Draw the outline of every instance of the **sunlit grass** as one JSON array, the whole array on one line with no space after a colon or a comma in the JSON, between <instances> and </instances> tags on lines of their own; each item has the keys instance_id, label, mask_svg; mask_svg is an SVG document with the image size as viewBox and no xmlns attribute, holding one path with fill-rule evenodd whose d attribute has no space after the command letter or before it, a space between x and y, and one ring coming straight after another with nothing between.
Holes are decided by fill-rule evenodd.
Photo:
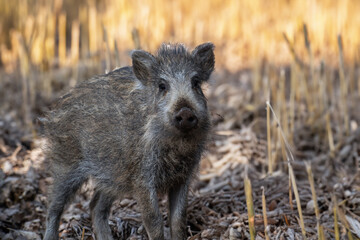
<instances>
[{"instance_id":1,"label":"sunlit grass","mask_svg":"<svg viewBox=\"0 0 360 240\"><path fill-rule=\"evenodd\" d=\"M36 64L41 64L45 61L53 61L55 55L64 64L67 59L74 59L76 51L66 52L65 48L76 48L80 45L80 54L83 59L88 52L95 54L105 49L103 25L106 29L109 50L113 51L116 43L120 51L134 48L133 29L137 30L141 39L141 47L148 50L154 50L164 41L182 42L193 45L206 41L213 41L217 47L217 63L232 70L251 65L260 59L264 58L274 63L288 63L291 59L291 55L287 50L282 33L286 34L300 57L309 58L312 66L322 59L336 60L338 55L337 35L341 34L346 47L345 60L355 59L359 55L360 37L358 25L360 21L360 1L334 1L330 0L314 1L304 1L300 0L290 1L281 0L273 1L250 0L244 1L231 0L169 1L158 0L140 1L116 1L112 0L98 1L83 1L75 2L67 0L45 1L19 0L10 1L0 0L0 41L2 62L7 65L17 59L18 49L13 43L14 32L20 32L31 49L31 60ZM306 23L307 39L311 39L311 49L303 44L304 23ZM80 26L80 37L71 35L77 35Z\"/></svg>"}]
</instances>

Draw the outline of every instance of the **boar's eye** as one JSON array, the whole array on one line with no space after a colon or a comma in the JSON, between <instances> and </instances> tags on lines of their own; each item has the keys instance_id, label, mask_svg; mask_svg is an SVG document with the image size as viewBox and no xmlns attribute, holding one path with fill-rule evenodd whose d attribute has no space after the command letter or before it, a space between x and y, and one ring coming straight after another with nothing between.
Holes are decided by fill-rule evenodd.
<instances>
[{"instance_id":1,"label":"boar's eye","mask_svg":"<svg viewBox=\"0 0 360 240\"><path fill-rule=\"evenodd\" d=\"M167 85L164 83L159 83L159 87L158 85L160 91L166 91L167 89Z\"/></svg>"},{"instance_id":2,"label":"boar's eye","mask_svg":"<svg viewBox=\"0 0 360 240\"><path fill-rule=\"evenodd\" d=\"M201 80L198 76L194 76L194 78L193 76L191 80L192 84L192 87L195 88L199 88L201 84Z\"/></svg>"}]
</instances>

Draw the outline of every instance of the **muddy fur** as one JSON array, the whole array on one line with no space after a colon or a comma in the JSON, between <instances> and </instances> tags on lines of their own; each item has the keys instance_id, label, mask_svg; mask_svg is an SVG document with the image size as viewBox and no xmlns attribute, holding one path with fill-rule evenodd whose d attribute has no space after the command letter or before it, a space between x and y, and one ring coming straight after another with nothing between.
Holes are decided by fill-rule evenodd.
<instances>
[{"instance_id":1,"label":"muddy fur","mask_svg":"<svg viewBox=\"0 0 360 240\"><path fill-rule=\"evenodd\" d=\"M196 174L201 156L211 127L206 99L201 90L201 84L208 79L214 68L214 45L206 42L190 52L181 44L163 44L155 56L142 50L134 51L132 55L133 66L117 69L105 75L97 76L81 83L60 99L52 111L48 113L45 123L46 134L49 141L48 157L51 161L54 183L48 211L45 239L58 239L58 230L60 218L66 204L87 179L92 178L96 184L96 191L90 205L95 233L98 239L113 239L107 222L112 202L124 194L131 194L137 201L142 213L143 222L150 239L164 239L163 220L159 211L157 193L169 194L169 215L172 239L186 239L186 211L188 188L192 177ZM197 119L197 123L189 130L175 127L176 115L182 109L186 109L187 113Z\"/></svg>"}]
</instances>

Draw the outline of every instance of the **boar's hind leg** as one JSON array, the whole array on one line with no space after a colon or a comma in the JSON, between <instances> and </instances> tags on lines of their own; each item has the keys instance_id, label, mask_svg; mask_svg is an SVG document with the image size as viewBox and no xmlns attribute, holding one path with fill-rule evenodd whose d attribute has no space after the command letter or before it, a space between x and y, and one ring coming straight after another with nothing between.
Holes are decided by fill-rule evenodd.
<instances>
[{"instance_id":1,"label":"boar's hind leg","mask_svg":"<svg viewBox=\"0 0 360 240\"><path fill-rule=\"evenodd\" d=\"M62 174L58 172L54 175L54 180L51 199L48 211L46 223L46 230L44 239L47 240L54 239L58 239L58 229L62 212L64 211L65 206L84 182L85 182L87 178L85 174L75 168L66 173Z\"/></svg>"},{"instance_id":2,"label":"boar's hind leg","mask_svg":"<svg viewBox=\"0 0 360 240\"><path fill-rule=\"evenodd\" d=\"M108 240L113 239L112 237L111 230L108 223L108 220L110 212L111 206L115 198L104 193L99 190L97 191L96 191L91 201L90 206L92 215L92 219L95 232L97 239L102 240Z\"/></svg>"}]
</instances>

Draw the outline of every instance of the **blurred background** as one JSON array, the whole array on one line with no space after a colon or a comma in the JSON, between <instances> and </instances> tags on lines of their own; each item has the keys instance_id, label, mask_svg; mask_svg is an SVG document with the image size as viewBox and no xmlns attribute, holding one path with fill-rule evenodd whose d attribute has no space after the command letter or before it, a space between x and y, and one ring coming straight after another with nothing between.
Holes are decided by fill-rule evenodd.
<instances>
[{"instance_id":1,"label":"blurred background","mask_svg":"<svg viewBox=\"0 0 360 240\"><path fill-rule=\"evenodd\" d=\"M113 54L138 47L153 51L163 42L183 42L190 46L206 41L213 41L217 47L218 66L227 68L233 71L254 65L260 59L265 58L273 63L282 64L290 63L292 58L283 37L284 32L293 43L295 49L300 56L306 56L303 40L303 24L307 24L314 57L318 64L321 59L334 63L338 55L337 35L341 34L347 51L346 60L354 60L359 54L359 34L358 25L360 21L359 11L360 5L359 1L334 1L330 0L314 1L288 0L267 1L259 0L249 1L215 0L209 1L201 0L194 3L190 1L165 1L159 0L137 1L111 1L81 0L76 2L64 0L44 1L22 0L2 1L0 13L1 53L1 63L9 72L14 69L22 47L24 47L31 63L45 70L54 65L66 66L83 59L104 58L109 50ZM136 33L140 39L133 40ZM116 65L114 60L111 65Z\"/></svg>"},{"instance_id":2,"label":"blurred background","mask_svg":"<svg viewBox=\"0 0 360 240\"><path fill-rule=\"evenodd\" d=\"M354 91L358 84L357 66L360 53L360 35L358 26L360 22L360 2L347 0L341 1L326 0L318 1L287 0L267 1L258 0L250 1L227 0L223 1L165 1L159 0L137 1L103 1L33 0L0 0L0 53L1 89L4 93L0 99L6 112L13 109L14 104L22 105L24 119L31 123L30 111L37 108L38 101L47 102L60 90L70 87L96 73L103 73L117 67L130 64L129 51L135 48L140 48L154 52L162 42L182 42L191 48L203 42L210 41L216 45L216 67L219 73L224 71L233 74L245 69L253 71L250 89L255 91L255 95L261 90L267 91L262 84L264 76L270 75L269 66L290 67L292 63L298 66L300 71L307 71L303 77L307 79L327 68L338 69L341 62L347 74L345 90ZM9 94L9 81L17 87L12 88L14 94ZM340 41L343 47L343 52L338 51ZM300 90L297 90L297 101L301 96ZM306 86L306 90L312 91L311 86ZM31 109L26 111L25 103ZM315 86L321 83L312 81ZM276 75L271 82L277 81ZM321 91L316 86L315 91ZM6 95L12 95L7 100Z\"/></svg>"},{"instance_id":3,"label":"blurred background","mask_svg":"<svg viewBox=\"0 0 360 240\"><path fill-rule=\"evenodd\" d=\"M320 212L325 219L322 224L327 231L324 238L334 238L336 233L331 211L336 197L344 201L339 213L342 217L339 221L344 236L353 229L345 216L348 212L354 221L360 221L359 147L357 143L360 138L360 113L358 105L360 94L360 0L278 0L274 1L256 0L175 0L171 1L161 0L87 0L72 1L68 0L0 0L0 161L4 174L0 179L29 172L29 167L40 165L34 177L36 184L31 185L35 192L29 199L44 203L38 212L24 206L33 215L21 220L16 214L0 215L0 229L6 233L13 229L24 228L33 231L35 226L40 237L45 226L37 219L44 219L46 208L46 186L50 182L48 174L42 175L41 163L45 158L42 153L40 127L37 118L43 116L56 99L78 83L96 74L102 74L115 68L131 64L130 51L139 48L155 53L162 42L182 42L191 49L204 42L213 42L216 47L216 70L209 85L205 88L214 125L214 138L209 147L209 152L202 163L198 196L193 198L192 203L199 203L208 196L207 202L214 200L218 191L243 191L243 178L250 172L250 177L259 181L254 190L255 212L261 213L261 196L260 186L268 182L268 192L277 196L267 203L276 203L289 217L285 218L275 214L273 224L278 227L271 231L275 235L286 226L290 229L292 219L294 234L304 234L301 226L292 211L298 208L293 201L287 177L290 146L295 158L294 167L300 189L309 192L310 188L306 178L304 160L309 161L313 169L320 203L324 206ZM197 219L195 214L189 217L197 220L191 221L192 234L207 237L234 234L241 228L235 224L238 219L216 228L219 218L232 215L234 211L245 212L245 206L239 203L237 209L228 210L214 201L210 212L203 211L211 217L214 211L221 215L213 218ZM9 184L10 190L0 200L0 206L13 207L21 201L16 194L22 187ZM130 229L140 227L137 222L119 226L113 218L113 231L129 236ZM305 226L315 229L321 218L310 209ZM62 227L72 236L79 234L74 226L90 226L82 221ZM303 208L312 200L311 196L303 192L301 196ZM246 224L242 229L245 238L250 230ZM272 115L267 101L272 104L277 120ZM307 236L315 236L320 233L308 231ZM264 232L264 228L257 226L257 231ZM86 229L90 232L87 236L91 239L91 228ZM88 201L86 197L78 202ZM244 201L241 194L238 199Z\"/></svg>"}]
</instances>

